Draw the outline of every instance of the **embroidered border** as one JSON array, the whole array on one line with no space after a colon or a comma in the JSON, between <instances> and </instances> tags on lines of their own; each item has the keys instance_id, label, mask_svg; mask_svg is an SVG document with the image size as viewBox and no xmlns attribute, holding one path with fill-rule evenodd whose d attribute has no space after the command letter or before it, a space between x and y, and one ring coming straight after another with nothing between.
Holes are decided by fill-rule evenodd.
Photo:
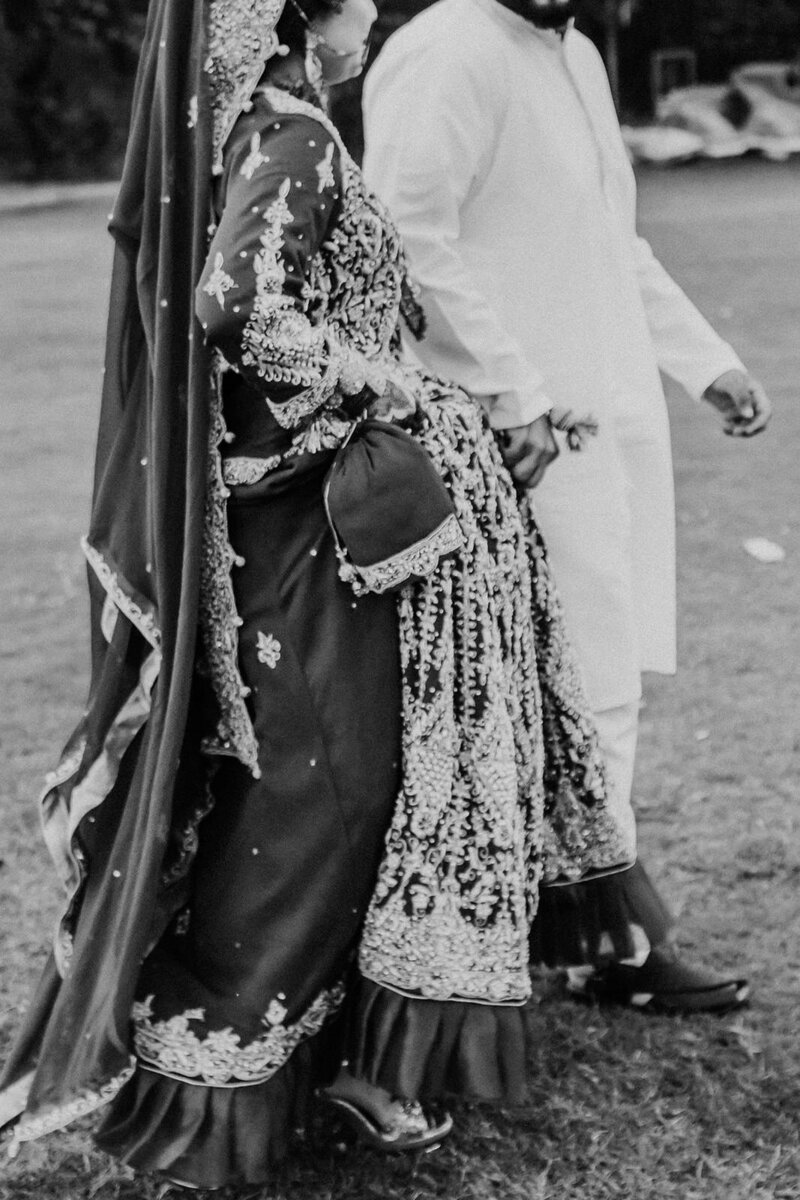
<instances>
[{"instance_id":1,"label":"embroidered border","mask_svg":"<svg viewBox=\"0 0 800 1200\"><path fill-rule=\"evenodd\" d=\"M333 232L324 248L327 256L335 263L337 273L344 277L351 268L351 260L357 257L362 273L370 272L369 303L373 311L378 311L382 300L385 308L376 331L370 330L370 345L351 345L359 330L349 328L339 329L336 321L332 322L335 331L348 345L348 350L363 353L368 370L388 352L397 327L398 316L403 296L412 294L414 286L410 281L401 240L389 214L377 196L367 190L362 174L346 147L337 128L325 112L313 104L273 86L266 85L258 89L278 114L303 115L321 126L332 139L339 153L342 173L342 212ZM384 303L390 295L393 303Z\"/></svg>"},{"instance_id":2,"label":"embroidered border","mask_svg":"<svg viewBox=\"0 0 800 1200\"><path fill-rule=\"evenodd\" d=\"M263 215L266 226L259 240L261 248L255 255L253 265L256 284L256 298L242 337L243 348L242 365L253 367L261 378L268 382L292 383L307 389L282 404L266 398L268 407L281 428L292 428L326 404L334 394L338 380L340 354L335 345L329 343L322 329L313 325L305 314L297 310L283 291L286 273L281 260L285 227L294 220L288 205L291 180L287 177L280 186L278 195Z\"/></svg>"},{"instance_id":3,"label":"embroidered border","mask_svg":"<svg viewBox=\"0 0 800 1200\"><path fill-rule=\"evenodd\" d=\"M249 485L258 482L266 475L279 466L282 460L280 455L274 455L266 458L261 458L242 456L234 456L224 459L222 464L223 480L226 485L231 486Z\"/></svg>"},{"instance_id":4,"label":"embroidered border","mask_svg":"<svg viewBox=\"0 0 800 1200\"><path fill-rule=\"evenodd\" d=\"M240 1036L230 1027L209 1031L201 1038L190 1028L190 1022L202 1022L206 1016L203 1008L191 1009L162 1021L153 1021L153 995L134 1005L132 1016L134 1027L134 1045L139 1061L148 1069L175 1079L218 1087L252 1086L267 1081L286 1063L293 1052L302 1041L318 1033L326 1021L342 1005L345 995L345 985L340 982L331 989L321 992L297 1021L290 1025L283 1024L287 1010L279 1000L273 1000L262 1020L265 1032L247 1045L242 1045Z\"/></svg>"},{"instance_id":5,"label":"embroidered border","mask_svg":"<svg viewBox=\"0 0 800 1200\"><path fill-rule=\"evenodd\" d=\"M516 1005L529 996L528 949L529 921L538 896L543 810L543 761L539 697L531 619L531 591L524 534L514 489L473 403L462 397L448 397L419 377L420 412L427 418L418 435L449 489L465 544L430 575L400 591L399 614L403 695L403 781L386 838L383 858L359 945L359 968L364 976L395 991L437 1001L460 1000Z\"/></svg>"},{"instance_id":6,"label":"embroidered border","mask_svg":"<svg viewBox=\"0 0 800 1200\"><path fill-rule=\"evenodd\" d=\"M155 648L159 648L161 643L161 634L156 621L154 611L144 607L134 599L128 591L124 590L119 581L119 575L107 562L103 555L90 544L86 536L80 540L81 549L105 590L119 609L149 643Z\"/></svg>"},{"instance_id":7,"label":"embroidered border","mask_svg":"<svg viewBox=\"0 0 800 1200\"><path fill-rule=\"evenodd\" d=\"M456 551L464 545L464 536L456 516L452 513L428 537L405 550L379 563L369 566L356 566L347 561L340 567L339 574L346 582L350 582L350 574L353 570L360 577L368 591L382 593L397 587L410 578L421 578L431 574L437 567L441 558Z\"/></svg>"},{"instance_id":8,"label":"embroidered border","mask_svg":"<svg viewBox=\"0 0 800 1200\"><path fill-rule=\"evenodd\" d=\"M78 783L73 788L66 803L60 789L74 772L65 773L74 760L72 755L47 777L40 802L42 831L45 843L67 892L67 901L58 925L54 941L54 954L57 967L62 977L68 972L72 946L70 922L87 870L84 852L76 840L76 833L81 822L105 801L116 781L123 756L133 740L148 719L151 711L151 695L160 671L161 651L153 648L141 664L137 685L122 704L107 733L102 747Z\"/></svg>"},{"instance_id":9,"label":"embroidered border","mask_svg":"<svg viewBox=\"0 0 800 1200\"><path fill-rule=\"evenodd\" d=\"M211 0L208 10L208 53L203 67L209 78L213 115L213 173L220 174L223 168L222 157L224 147L236 121L249 102L267 61L277 51L278 43L275 28L283 7L284 0Z\"/></svg>"},{"instance_id":10,"label":"embroidered border","mask_svg":"<svg viewBox=\"0 0 800 1200\"><path fill-rule=\"evenodd\" d=\"M41 1113L23 1117L14 1129L8 1152L9 1158L16 1158L22 1144L34 1140L61 1129L79 1119L108 1104L132 1077L136 1068L135 1061L131 1059L131 1065L118 1075L96 1090L86 1092L63 1104L45 1109Z\"/></svg>"},{"instance_id":11,"label":"embroidered border","mask_svg":"<svg viewBox=\"0 0 800 1200\"><path fill-rule=\"evenodd\" d=\"M201 571L200 618L206 657L219 710L216 738L203 740L203 749L208 753L220 753L237 757L258 779L261 773L258 763L258 744L245 700L250 691L245 685L238 666L238 629L242 622L237 612L230 571L238 558L229 542L226 503L230 493L224 482L220 448L226 432L222 408L221 375L218 361L214 372L208 454L208 478Z\"/></svg>"}]
</instances>

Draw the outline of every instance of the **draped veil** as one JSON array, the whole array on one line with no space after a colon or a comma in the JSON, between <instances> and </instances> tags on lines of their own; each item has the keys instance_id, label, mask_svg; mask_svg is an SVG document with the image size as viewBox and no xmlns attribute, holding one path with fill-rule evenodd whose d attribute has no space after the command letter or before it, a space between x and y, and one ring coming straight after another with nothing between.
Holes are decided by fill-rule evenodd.
<instances>
[{"instance_id":1,"label":"draped veil","mask_svg":"<svg viewBox=\"0 0 800 1200\"><path fill-rule=\"evenodd\" d=\"M110 1100L130 1075L129 1020L140 963L177 908L197 840L196 825L207 804L197 736L192 736L194 671L210 431L216 388L212 361L194 314L194 292L211 236L213 179L228 134L277 45L274 31L283 0L152 0L135 88L127 156L110 226L115 242L102 402L89 533L83 544L89 565L92 671L87 710L48 781L42 804L43 833L69 897L49 961L0 1082L0 1125L24 1113L14 1133L17 1144L57 1128Z\"/></svg>"}]
</instances>

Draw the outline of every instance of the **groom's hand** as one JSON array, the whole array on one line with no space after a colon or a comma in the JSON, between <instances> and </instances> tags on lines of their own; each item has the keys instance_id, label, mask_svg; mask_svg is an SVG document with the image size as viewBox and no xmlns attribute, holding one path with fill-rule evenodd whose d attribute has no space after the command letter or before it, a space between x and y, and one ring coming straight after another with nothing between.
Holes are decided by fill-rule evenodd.
<instances>
[{"instance_id":1,"label":"groom's hand","mask_svg":"<svg viewBox=\"0 0 800 1200\"><path fill-rule=\"evenodd\" d=\"M750 437L764 430L769 422L772 412L771 404L761 384L746 372L736 369L724 372L703 394L703 399L718 411L722 418L724 432L732 436Z\"/></svg>"},{"instance_id":2,"label":"groom's hand","mask_svg":"<svg viewBox=\"0 0 800 1200\"><path fill-rule=\"evenodd\" d=\"M516 485L522 489L535 488L541 481L547 468L560 453L554 436L548 414L544 414L528 425L499 431L498 441L502 457Z\"/></svg>"}]
</instances>

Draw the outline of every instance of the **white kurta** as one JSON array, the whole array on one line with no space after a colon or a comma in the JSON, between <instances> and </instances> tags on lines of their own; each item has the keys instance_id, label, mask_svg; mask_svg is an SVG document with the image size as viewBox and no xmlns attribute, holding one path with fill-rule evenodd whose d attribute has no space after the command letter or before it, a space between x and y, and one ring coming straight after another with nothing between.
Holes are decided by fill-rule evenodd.
<instances>
[{"instance_id":1,"label":"white kurta","mask_svg":"<svg viewBox=\"0 0 800 1200\"><path fill-rule=\"evenodd\" d=\"M400 228L429 321L428 337L414 350L427 366L485 400L496 428L524 425L553 405L598 416L599 437L581 454L562 453L534 495L592 704L598 710L626 703L640 695L640 670L675 671L674 501L668 424L659 366L697 398L722 372L742 365L732 349L719 338L635 234L635 180L625 151L601 58L591 42L572 28L565 36L541 32L494 0L440 0L392 36L368 76L365 89L366 173L369 183L384 198Z\"/></svg>"}]
</instances>

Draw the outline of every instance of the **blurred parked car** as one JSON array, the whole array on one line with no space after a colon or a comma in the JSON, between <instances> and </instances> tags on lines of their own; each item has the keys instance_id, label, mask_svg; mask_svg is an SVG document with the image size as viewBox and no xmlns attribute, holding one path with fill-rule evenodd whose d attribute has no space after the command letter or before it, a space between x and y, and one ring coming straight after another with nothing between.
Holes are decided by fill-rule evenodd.
<instances>
[{"instance_id":1,"label":"blurred parked car","mask_svg":"<svg viewBox=\"0 0 800 1200\"><path fill-rule=\"evenodd\" d=\"M753 63L736 70L731 77L731 93L743 101L747 111L741 130L748 139L751 148L756 149L771 159L783 160L793 153L800 153L800 69L797 65L774 63Z\"/></svg>"},{"instance_id":2,"label":"blurred parked car","mask_svg":"<svg viewBox=\"0 0 800 1200\"><path fill-rule=\"evenodd\" d=\"M626 127L623 131L629 152L634 160L663 163L684 161L695 156L718 158L736 157L753 150L772 160L783 160L800 151L800 65L784 63L752 63L736 69L727 85L699 85L673 90L659 100L656 113L657 124L643 128Z\"/></svg>"}]
</instances>

